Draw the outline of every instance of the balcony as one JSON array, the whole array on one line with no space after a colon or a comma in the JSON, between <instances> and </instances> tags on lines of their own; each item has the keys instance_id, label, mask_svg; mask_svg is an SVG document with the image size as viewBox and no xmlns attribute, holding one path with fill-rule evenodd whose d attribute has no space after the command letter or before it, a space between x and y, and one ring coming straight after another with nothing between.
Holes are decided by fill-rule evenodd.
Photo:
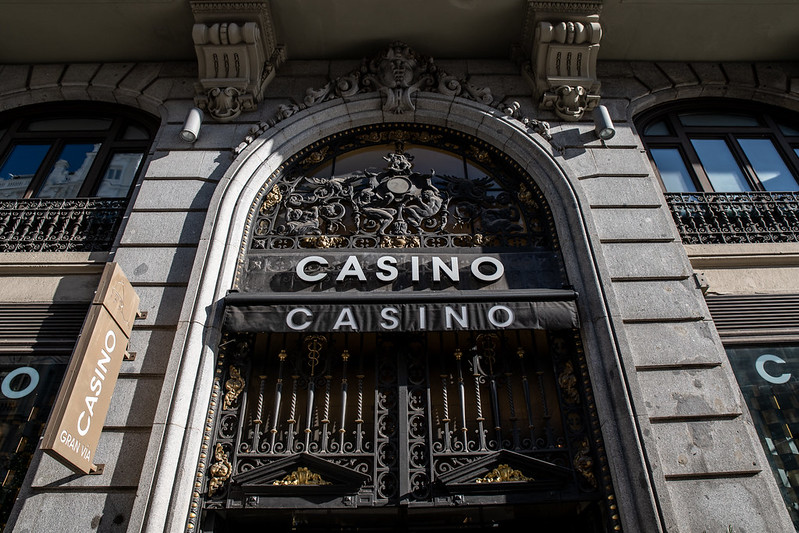
<instances>
[{"instance_id":1,"label":"balcony","mask_svg":"<svg viewBox=\"0 0 799 533\"><path fill-rule=\"evenodd\" d=\"M24 199L0 200L0 252L86 252L110 250L126 206L127 199L85 198L73 199Z\"/></svg>"},{"instance_id":2,"label":"balcony","mask_svg":"<svg viewBox=\"0 0 799 533\"><path fill-rule=\"evenodd\" d=\"M799 192L747 192L725 193L692 193L665 193L666 200L670 208L682 240L683 244L774 243L799 242Z\"/></svg>"}]
</instances>

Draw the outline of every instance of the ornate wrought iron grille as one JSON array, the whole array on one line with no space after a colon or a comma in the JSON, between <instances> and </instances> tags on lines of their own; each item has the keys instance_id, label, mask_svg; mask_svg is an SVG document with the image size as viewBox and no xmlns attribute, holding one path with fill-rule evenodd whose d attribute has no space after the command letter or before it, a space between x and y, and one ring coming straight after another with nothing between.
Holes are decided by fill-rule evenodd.
<instances>
[{"instance_id":1,"label":"ornate wrought iron grille","mask_svg":"<svg viewBox=\"0 0 799 533\"><path fill-rule=\"evenodd\" d=\"M518 166L494 148L478 140L443 128L404 124L390 124L377 127L363 127L316 143L286 163L275 181L268 179L255 206L249 246L251 250L326 248L413 248L470 247L553 249L556 245L551 215L541 193L533 182L520 183L517 177L522 174ZM349 170L344 155L360 158L364 166L356 170Z\"/></svg>"},{"instance_id":2,"label":"ornate wrought iron grille","mask_svg":"<svg viewBox=\"0 0 799 533\"><path fill-rule=\"evenodd\" d=\"M127 203L126 199L79 198L75 199L26 199L0 200L0 252L45 252L56 251L60 252L73 251L84 252L110 249Z\"/></svg>"},{"instance_id":3,"label":"ornate wrought iron grille","mask_svg":"<svg viewBox=\"0 0 799 533\"><path fill-rule=\"evenodd\" d=\"M666 193L665 196L684 244L756 243L793 242L799 241L799 193L784 192L693 193Z\"/></svg>"},{"instance_id":4,"label":"ornate wrought iron grille","mask_svg":"<svg viewBox=\"0 0 799 533\"><path fill-rule=\"evenodd\" d=\"M268 512L270 527L299 527L295 512L329 511L338 520L379 529L391 528L374 517L426 512L446 528L467 522L486 526L482 513L502 512L508 528L520 525L531 512L547 527L560 527L562 518L581 531L618 530L618 519L585 363L576 331L516 330L485 332L463 330L425 333L225 333L221 346L189 527L221 532L254 526ZM508 155L470 136L440 127L410 124L385 124L358 128L319 141L290 158L265 181L251 209L241 249L236 288L245 292L377 291L373 285L342 282L333 287L294 283L295 274L285 264L324 248L334 263L337 250L352 256L403 248L393 254L494 254L515 265L524 282L503 287L561 288L566 282L551 213L540 189ZM379 287L389 302L393 291L444 293L454 287L397 284ZM333 530L327 517L316 525L316 530Z\"/></svg>"},{"instance_id":5,"label":"ornate wrought iron grille","mask_svg":"<svg viewBox=\"0 0 799 533\"><path fill-rule=\"evenodd\" d=\"M328 508L377 507L400 504L414 506L503 503L510 491L518 503L581 502L595 506L603 499L614 505L586 368L576 332L521 331L497 333L365 334L359 335L227 334L221 345L210 418L215 427L204 448L216 455L205 473L205 510L323 507ZM617 522L607 517L609 529Z\"/></svg>"}]
</instances>

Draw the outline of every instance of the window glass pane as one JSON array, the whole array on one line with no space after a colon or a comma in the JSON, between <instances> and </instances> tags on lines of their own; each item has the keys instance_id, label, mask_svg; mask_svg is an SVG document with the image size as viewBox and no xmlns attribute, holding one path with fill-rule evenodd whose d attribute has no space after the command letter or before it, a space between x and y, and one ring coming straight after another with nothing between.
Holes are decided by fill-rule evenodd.
<instances>
[{"instance_id":1,"label":"window glass pane","mask_svg":"<svg viewBox=\"0 0 799 533\"><path fill-rule=\"evenodd\" d=\"M355 171L370 170L374 172L378 172L383 170L387 164L383 157L388 151L387 146L381 146L366 148L349 152L342 156L336 158L334 173L338 176L351 173Z\"/></svg>"},{"instance_id":2,"label":"window glass pane","mask_svg":"<svg viewBox=\"0 0 799 533\"><path fill-rule=\"evenodd\" d=\"M783 124L779 124L779 127L783 134L787 136L799 136L799 129Z\"/></svg>"},{"instance_id":3,"label":"window glass pane","mask_svg":"<svg viewBox=\"0 0 799 533\"><path fill-rule=\"evenodd\" d=\"M125 140L149 140L149 133L141 127L131 125L126 128L124 133L122 137L124 141Z\"/></svg>"},{"instance_id":4,"label":"window glass pane","mask_svg":"<svg viewBox=\"0 0 799 533\"><path fill-rule=\"evenodd\" d=\"M68 362L68 356L36 356L13 355L0 358L0 383L2 383L0 418L0 477L2 484L0 491L0 520L6 520L16 498L52 407Z\"/></svg>"},{"instance_id":5,"label":"window glass pane","mask_svg":"<svg viewBox=\"0 0 799 533\"><path fill-rule=\"evenodd\" d=\"M738 348L726 348L736 378L740 386L773 473L795 525L799 528L799 463L796 458L799 453L795 440L799 426L797 411L799 395L799 347L787 345Z\"/></svg>"},{"instance_id":6,"label":"window glass pane","mask_svg":"<svg viewBox=\"0 0 799 533\"><path fill-rule=\"evenodd\" d=\"M428 147L406 145L405 152L413 156L411 172L428 173L434 168L436 174L464 177L464 166L463 159L459 156ZM381 171L387 167L388 163L384 158L388 153L394 152L394 145L389 144L375 147L371 147L353 151L336 158L334 174L338 176L360 170Z\"/></svg>"},{"instance_id":7,"label":"window glass pane","mask_svg":"<svg viewBox=\"0 0 799 533\"><path fill-rule=\"evenodd\" d=\"M25 192L51 146L47 145L18 145L14 147L0 170L0 198L21 198Z\"/></svg>"},{"instance_id":8,"label":"window glass pane","mask_svg":"<svg viewBox=\"0 0 799 533\"><path fill-rule=\"evenodd\" d=\"M671 134L668 127L664 121L659 121L649 126L645 129L644 134L648 136L667 136Z\"/></svg>"},{"instance_id":9,"label":"window glass pane","mask_svg":"<svg viewBox=\"0 0 799 533\"><path fill-rule=\"evenodd\" d=\"M110 128L112 121L111 119L88 118L57 118L55 119L46 119L29 122L25 130L33 132L56 131L62 132L65 131L104 131Z\"/></svg>"},{"instance_id":10,"label":"window glass pane","mask_svg":"<svg viewBox=\"0 0 799 533\"><path fill-rule=\"evenodd\" d=\"M318 167L308 170L307 173L308 176L320 177L324 177L328 178L331 177L332 173L333 159L330 159L322 165Z\"/></svg>"},{"instance_id":11,"label":"window glass pane","mask_svg":"<svg viewBox=\"0 0 799 533\"><path fill-rule=\"evenodd\" d=\"M720 139L692 139L691 142L697 153L704 169L715 191L720 192L736 192L747 191L751 189L725 141Z\"/></svg>"},{"instance_id":12,"label":"window glass pane","mask_svg":"<svg viewBox=\"0 0 799 533\"><path fill-rule=\"evenodd\" d=\"M114 154L97 191L96 196L101 197L108 197L119 198L126 197L135 176L143 155L139 153L118 154Z\"/></svg>"},{"instance_id":13,"label":"window glass pane","mask_svg":"<svg viewBox=\"0 0 799 533\"><path fill-rule=\"evenodd\" d=\"M650 151L659 172L665 188L669 192L695 192L696 188L685 165L684 161L678 149L674 148L668 149L653 149Z\"/></svg>"},{"instance_id":14,"label":"window glass pane","mask_svg":"<svg viewBox=\"0 0 799 533\"><path fill-rule=\"evenodd\" d=\"M799 191L799 186L770 139L737 139L743 149L763 187L768 191Z\"/></svg>"},{"instance_id":15,"label":"window glass pane","mask_svg":"<svg viewBox=\"0 0 799 533\"><path fill-rule=\"evenodd\" d=\"M43 198L72 198L76 197L87 175L101 144L67 144L63 149L41 188L36 196Z\"/></svg>"},{"instance_id":16,"label":"window glass pane","mask_svg":"<svg viewBox=\"0 0 799 533\"><path fill-rule=\"evenodd\" d=\"M682 113L677 115L681 123L685 126L714 127L753 127L760 126L759 122L755 117L747 115L730 114L698 113Z\"/></svg>"},{"instance_id":17,"label":"window glass pane","mask_svg":"<svg viewBox=\"0 0 799 533\"><path fill-rule=\"evenodd\" d=\"M413 166L413 171L423 174L427 174L434 170L436 174L465 178L464 163L462 157L428 147L416 147L407 148L407 152L415 157L412 162Z\"/></svg>"}]
</instances>

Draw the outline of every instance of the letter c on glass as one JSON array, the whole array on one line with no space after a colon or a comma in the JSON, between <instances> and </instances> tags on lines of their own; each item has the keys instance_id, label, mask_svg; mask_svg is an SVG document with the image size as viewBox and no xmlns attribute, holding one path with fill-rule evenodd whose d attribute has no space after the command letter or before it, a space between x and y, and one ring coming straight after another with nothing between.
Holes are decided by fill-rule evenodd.
<instances>
[{"instance_id":1,"label":"letter c on glass","mask_svg":"<svg viewBox=\"0 0 799 533\"><path fill-rule=\"evenodd\" d=\"M768 373L765 369L765 363L770 362L781 364L785 364L787 362L779 357L772 354L764 354L757 358L755 365L755 369L762 378L768 382L774 384L785 384L791 377L791 373L784 373L779 376L774 376Z\"/></svg>"}]
</instances>

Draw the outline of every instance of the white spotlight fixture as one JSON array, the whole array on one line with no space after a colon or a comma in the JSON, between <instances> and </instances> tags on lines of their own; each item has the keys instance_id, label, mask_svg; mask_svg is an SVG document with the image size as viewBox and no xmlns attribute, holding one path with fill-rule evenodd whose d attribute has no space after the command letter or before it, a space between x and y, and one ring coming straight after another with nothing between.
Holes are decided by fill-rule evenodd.
<instances>
[{"instance_id":1,"label":"white spotlight fixture","mask_svg":"<svg viewBox=\"0 0 799 533\"><path fill-rule=\"evenodd\" d=\"M593 114L595 125L595 131L598 137L603 140L608 140L614 137L616 132L611 119L607 108L603 105L600 105L594 109Z\"/></svg>"},{"instance_id":2,"label":"white spotlight fixture","mask_svg":"<svg viewBox=\"0 0 799 533\"><path fill-rule=\"evenodd\" d=\"M186 142L191 143L195 142L197 140L200 130L203 118L203 111L194 106L189 112L181 130L180 135L181 139Z\"/></svg>"}]
</instances>

